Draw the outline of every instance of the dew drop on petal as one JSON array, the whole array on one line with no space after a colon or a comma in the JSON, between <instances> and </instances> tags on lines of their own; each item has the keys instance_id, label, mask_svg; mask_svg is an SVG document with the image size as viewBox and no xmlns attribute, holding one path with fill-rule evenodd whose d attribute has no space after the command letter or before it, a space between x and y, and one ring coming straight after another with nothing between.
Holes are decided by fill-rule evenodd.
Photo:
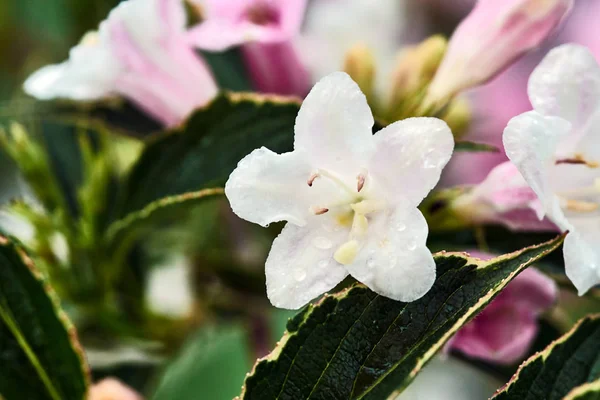
<instances>
[{"instance_id":1,"label":"dew drop on petal","mask_svg":"<svg viewBox=\"0 0 600 400\"><path fill-rule=\"evenodd\" d=\"M406 224L403 223L399 223L396 228L398 232L402 232L406 230Z\"/></svg>"},{"instance_id":2,"label":"dew drop on petal","mask_svg":"<svg viewBox=\"0 0 600 400\"><path fill-rule=\"evenodd\" d=\"M323 259L318 262L318 266L321 268L324 268L328 266L330 261L327 259Z\"/></svg>"},{"instance_id":3,"label":"dew drop on petal","mask_svg":"<svg viewBox=\"0 0 600 400\"><path fill-rule=\"evenodd\" d=\"M376 264L374 258L369 258L367 261L367 267L370 268L374 268Z\"/></svg>"},{"instance_id":4,"label":"dew drop on petal","mask_svg":"<svg viewBox=\"0 0 600 400\"><path fill-rule=\"evenodd\" d=\"M416 247L416 242L414 241L410 241L407 245L408 250L415 250L417 246Z\"/></svg>"},{"instance_id":5,"label":"dew drop on petal","mask_svg":"<svg viewBox=\"0 0 600 400\"><path fill-rule=\"evenodd\" d=\"M306 277L307 276L306 271L307 270L299 268L294 270L294 278L299 282L303 281Z\"/></svg>"},{"instance_id":6,"label":"dew drop on petal","mask_svg":"<svg viewBox=\"0 0 600 400\"><path fill-rule=\"evenodd\" d=\"M325 237L319 236L320 237L316 237L313 241L313 245L319 249L324 249L322 250L330 249L333 245L331 241Z\"/></svg>"}]
</instances>

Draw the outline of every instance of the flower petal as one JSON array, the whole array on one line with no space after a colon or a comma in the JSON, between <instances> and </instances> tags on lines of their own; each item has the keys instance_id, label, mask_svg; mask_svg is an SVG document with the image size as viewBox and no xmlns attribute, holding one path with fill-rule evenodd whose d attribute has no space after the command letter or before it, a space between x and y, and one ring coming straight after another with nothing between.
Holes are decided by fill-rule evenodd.
<instances>
[{"instance_id":1,"label":"flower petal","mask_svg":"<svg viewBox=\"0 0 600 400\"><path fill-rule=\"evenodd\" d=\"M345 72L335 72L317 82L304 101L296 119L294 148L305 150L310 156L312 161L321 168L329 168L338 172L345 171L349 174L356 175L364 166L369 157L374 145L372 131L374 120L367 102L366 98L357 85Z\"/></svg>"},{"instance_id":2,"label":"flower petal","mask_svg":"<svg viewBox=\"0 0 600 400\"><path fill-rule=\"evenodd\" d=\"M115 60L104 36L93 31L84 36L79 44L70 50L68 60L60 64L49 65L41 68L28 77L23 86L26 93L37 98L44 100L56 98L70 98L76 100L97 100L116 93L115 81L120 71L119 62Z\"/></svg>"},{"instance_id":3,"label":"flower petal","mask_svg":"<svg viewBox=\"0 0 600 400\"><path fill-rule=\"evenodd\" d=\"M248 221L265 226L273 222L286 220L298 225L305 225L309 212L310 203L306 202L310 189L307 184L307 180L311 172L311 168L299 152L284 153L280 155L263 147L255 150L239 162L237 167L231 174L225 186L225 192L233 210L238 216Z\"/></svg>"},{"instance_id":4,"label":"flower petal","mask_svg":"<svg viewBox=\"0 0 600 400\"><path fill-rule=\"evenodd\" d=\"M535 110L542 114L560 117L572 123L574 135L579 137L585 134L584 130L591 128L589 123L592 116L600 110L600 68L592 53L585 47L572 44L568 44L553 48L531 74L528 85L529 98ZM571 143L575 141L570 138Z\"/></svg>"},{"instance_id":5,"label":"flower petal","mask_svg":"<svg viewBox=\"0 0 600 400\"><path fill-rule=\"evenodd\" d=\"M307 0L287 0L275 2L245 1L206 1L207 15L206 20L188 31L188 40L194 45L205 50L221 51L234 46L249 42L274 43L289 40L299 32ZM253 20L257 18L262 21Z\"/></svg>"},{"instance_id":6,"label":"flower petal","mask_svg":"<svg viewBox=\"0 0 600 400\"><path fill-rule=\"evenodd\" d=\"M408 302L416 300L426 294L434 283L436 274L436 266L432 255L425 245L428 232L428 227L424 217L417 208L407 207L398 207L375 216L369 223L367 242L360 251L357 259L346 268L354 278L368 286L372 290L379 294L396 300Z\"/></svg>"},{"instance_id":7,"label":"flower petal","mask_svg":"<svg viewBox=\"0 0 600 400\"><path fill-rule=\"evenodd\" d=\"M333 259L334 250L346 239L348 232L344 230L336 231L330 231L322 225L323 218L319 216L311 218L307 226L301 227L288 223L278 237L274 241L265 266L267 294L272 304L277 307L289 309L298 309L314 298L330 290L343 280L348 274L345 268Z\"/></svg>"},{"instance_id":8,"label":"flower petal","mask_svg":"<svg viewBox=\"0 0 600 400\"><path fill-rule=\"evenodd\" d=\"M564 215L560 209L557 198L554 194L553 188L549 178L549 173L554 166L554 155L559 141L569 133L570 123L562 118L545 116L535 111L531 111L522 114L510 120L503 133L503 141L507 156L517 167L523 177L541 200L544 210L561 229L565 229ZM541 211L538 216L540 220L544 215Z\"/></svg>"},{"instance_id":9,"label":"flower petal","mask_svg":"<svg viewBox=\"0 0 600 400\"><path fill-rule=\"evenodd\" d=\"M412 205L417 206L422 200L438 182L443 168L449 160L452 154L454 146L454 140L450 129L444 121L436 118L411 118L396 122L386 127L375 134L375 150L369 163L368 169L378 184L391 199L408 199Z\"/></svg>"},{"instance_id":10,"label":"flower petal","mask_svg":"<svg viewBox=\"0 0 600 400\"><path fill-rule=\"evenodd\" d=\"M583 295L592 287L600 283L600 229L598 226L599 220L588 221L588 231L580 224L576 227L584 229L571 231L567 236L564 243L563 252L564 256L566 273L568 277L578 290L579 295ZM589 222L595 223L594 228Z\"/></svg>"}]
</instances>

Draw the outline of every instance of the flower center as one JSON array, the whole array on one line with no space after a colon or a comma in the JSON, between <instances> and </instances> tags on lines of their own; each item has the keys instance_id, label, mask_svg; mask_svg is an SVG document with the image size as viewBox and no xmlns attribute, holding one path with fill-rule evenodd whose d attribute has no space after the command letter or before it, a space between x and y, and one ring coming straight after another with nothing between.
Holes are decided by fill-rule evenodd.
<instances>
[{"instance_id":1,"label":"flower center","mask_svg":"<svg viewBox=\"0 0 600 400\"><path fill-rule=\"evenodd\" d=\"M561 208L570 211L580 213L589 213L598 210L600 206L600 178L596 178L592 185L561 191L557 193L560 203ZM554 165L576 165L586 168L595 169L600 166L598 162L588 159L582 154L577 153L572 157L557 159Z\"/></svg>"},{"instance_id":2,"label":"flower center","mask_svg":"<svg viewBox=\"0 0 600 400\"><path fill-rule=\"evenodd\" d=\"M335 217L336 224L346 227L350 226L348 241L341 245L334 253L334 259L342 265L347 265L352 263L358 254L359 246L359 240L367 233L369 221L367 215L375 212L381 210L384 206L382 202L376 199L368 199L365 193L368 183L368 172L365 170L356 177L356 187L353 188L347 184L336 174L326 170L320 169L310 175L306 183L311 187L316 179L323 178L328 180L341 189L349 195L342 203L327 205L329 206L311 206L310 211L316 215L322 215L328 213L333 207L342 209L342 211L337 213Z\"/></svg>"},{"instance_id":3,"label":"flower center","mask_svg":"<svg viewBox=\"0 0 600 400\"><path fill-rule=\"evenodd\" d=\"M265 26L266 25L276 25L280 23L280 15L278 10L273 7L268 3L263 1L252 5L248 8L245 15L247 19L257 25Z\"/></svg>"}]
</instances>

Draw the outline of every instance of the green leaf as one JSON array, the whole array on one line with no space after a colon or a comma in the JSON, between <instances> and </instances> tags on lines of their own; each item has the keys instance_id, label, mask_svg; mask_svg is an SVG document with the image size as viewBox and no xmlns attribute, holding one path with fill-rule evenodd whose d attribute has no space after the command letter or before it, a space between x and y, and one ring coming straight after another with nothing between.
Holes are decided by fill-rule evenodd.
<instances>
[{"instance_id":1,"label":"green leaf","mask_svg":"<svg viewBox=\"0 0 600 400\"><path fill-rule=\"evenodd\" d=\"M244 67L244 61L242 57L240 47L217 53L205 51L201 52L202 56L211 69L219 87L223 90L238 91L251 91L252 87Z\"/></svg>"},{"instance_id":2,"label":"green leaf","mask_svg":"<svg viewBox=\"0 0 600 400\"><path fill-rule=\"evenodd\" d=\"M138 211L132 212L123 218L114 222L109 226L106 234L106 238L109 243L116 243L121 242L131 234L137 232L145 226L159 218L168 214L169 218L173 218L173 213L179 208L185 209L199 204L207 199L224 193L223 189L219 188L210 188L197 191L163 198L147 205L142 209Z\"/></svg>"},{"instance_id":3,"label":"green leaf","mask_svg":"<svg viewBox=\"0 0 600 400\"><path fill-rule=\"evenodd\" d=\"M167 368L159 383L152 400L195 400L199 399L222 400L230 400L238 393L246 372L251 363L249 357L250 351L246 342L245 331L239 326L228 327L210 328L202 330L182 348L179 356Z\"/></svg>"},{"instance_id":4,"label":"green leaf","mask_svg":"<svg viewBox=\"0 0 600 400\"><path fill-rule=\"evenodd\" d=\"M551 344L543 351L536 354L522 364L509 383L498 392L493 398L495 400L526 399L537 400L556 400L563 399L573 389L585 384L596 381L600 378L600 314L582 319L573 329ZM595 398L600 392L597 381L594 385L588 385L577 390L573 395L580 395L584 397L571 397L580 399ZM586 393L591 397L585 397Z\"/></svg>"},{"instance_id":5,"label":"green leaf","mask_svg":"<svg viewBox=\"0 0 600 400\"><path fill-rule=\"evenodd\" d=\"M600 400L600 380L595 380L597 381L587 383L577 387L567 394L564 398L564 400Z\"/></svg>"},{"instance_id":6,"label":"green leaf","mask_svg":"<svg viewBox=\"0 0 600 400\"><path fill-rule=\"evenodd\" d=\"M0 396L7 400L36 399L60 400L65 399L84 399L89 381L87 366L74 328L58 305L51 289L22 248L5 237L0 235L0 366Z\"/></svg>"},{"instance_id":7,"label":"green leaf","mask_svg":"<svg viewBox=\"0 0 600 400\"><path fill-rule=\"evenodd\" d=\"M487 152L498 153L501 151L495 146L491 145L482 143L478 143L469 141L457 141L455 144L455 151L470 152Z\"/></svg>"},{"instance_id":8,"label":"green leaf","mask_svg":"<svg viewBox=\"0 0 600 400\"><path fill-rule=\"evenodd\" d=\"M152 202L163 198L204 189L223 186L230 174L242 158L258 147L264 146L278 153L292 151L294 124L299 107L297 100L273 96L265 96L250 94L223 94L206 107L195 112L185 123L171 131L154 136L148 143L137 162L132 168L121 193L120 204L116 217L121 218L128 214L142 209Z\"/></svg>"},{"instance_id":9,"label":"green leaf","mask_svg":"<svg viewBox=\"0 0 600 400\"><path fill-rule=\"evenodd\" d=\"M484 262L461 253L441 253L435 256L437 267L437 279L432 289L423 298L411 303L398 302L378 295L361 284L356 284L341 292L323 297L317 304L309 306L288 323L287 330L280 343L270 355L256 364L243 389L241 399L382 399L397 389L401 391L454 333L487 304L523 269L555 249L562 243L564 235L553 240Z\"/></svg>"}]
</instances>

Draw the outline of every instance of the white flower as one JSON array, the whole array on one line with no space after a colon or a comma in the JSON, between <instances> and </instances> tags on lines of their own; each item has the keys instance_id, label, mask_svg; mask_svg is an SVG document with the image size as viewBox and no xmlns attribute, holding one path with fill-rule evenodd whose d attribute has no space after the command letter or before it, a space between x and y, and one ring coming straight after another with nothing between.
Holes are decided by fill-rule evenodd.
<instances>
[{"instance_id":1,"label":"white flower","mask_svg":"<svg viewBox=\"0 0 600 400\"><path fill-rule=\"evenodd\" d=\"M569 231L563 249L567 275L582 294L600 281L600 132L597 125L600 121L600 68L592 55L586 48L576 45L563 45L552 50L531 75L528 88L529 96L535 111L526 112L512 119L504 131L504 145L508 156L538 196L543 206L538 216L543 217L544 213L563 231Z\"/></svg>"},{"instance_id":2,"label":"white flower","mask_svg":"<svg viewBox=\"0 0 600 400\"><path fill-rule=\"evenodd\" d=\"M67 98L75 100L96 100L120 94L130 99L151 115L168 125L178 124L195 108L207 104L217 93L217 86L206 64L196 53L186 37L186 17L182 0L128 0L119 4L100 25L98 31L86 34L78 45L71 49L68 60L62 63L43 67L30 76L24 84L24 91L39 99Z\"/></svg>"},{"instance_id":3,"label":"white flower","mask_svg":"<svg viewBox=\"0 0 600 400\"><path fill-rule=\"evenodd\" d=\"M294 151L279 155L265 148L257 149L242 160L227 182L225 192L235 213L246 220L265 226L272 222L285 220L289 222L274 242L266 263L267 295L275 306L294 309L302 306L317 296L333 288L349 274L379 294L401 301L410 301L420 298L430 289L435 279L435 262L425 244L428 232L427 224L417 206L438 181L442 169L449 159L453 150L453 137L446 123L436 118L411 118L392 124L373 135L372 128L374 121L364 95L346 73L336 72L324 78L316 84L303 103L296 120Z\"/></svg>"}]
</instances>

